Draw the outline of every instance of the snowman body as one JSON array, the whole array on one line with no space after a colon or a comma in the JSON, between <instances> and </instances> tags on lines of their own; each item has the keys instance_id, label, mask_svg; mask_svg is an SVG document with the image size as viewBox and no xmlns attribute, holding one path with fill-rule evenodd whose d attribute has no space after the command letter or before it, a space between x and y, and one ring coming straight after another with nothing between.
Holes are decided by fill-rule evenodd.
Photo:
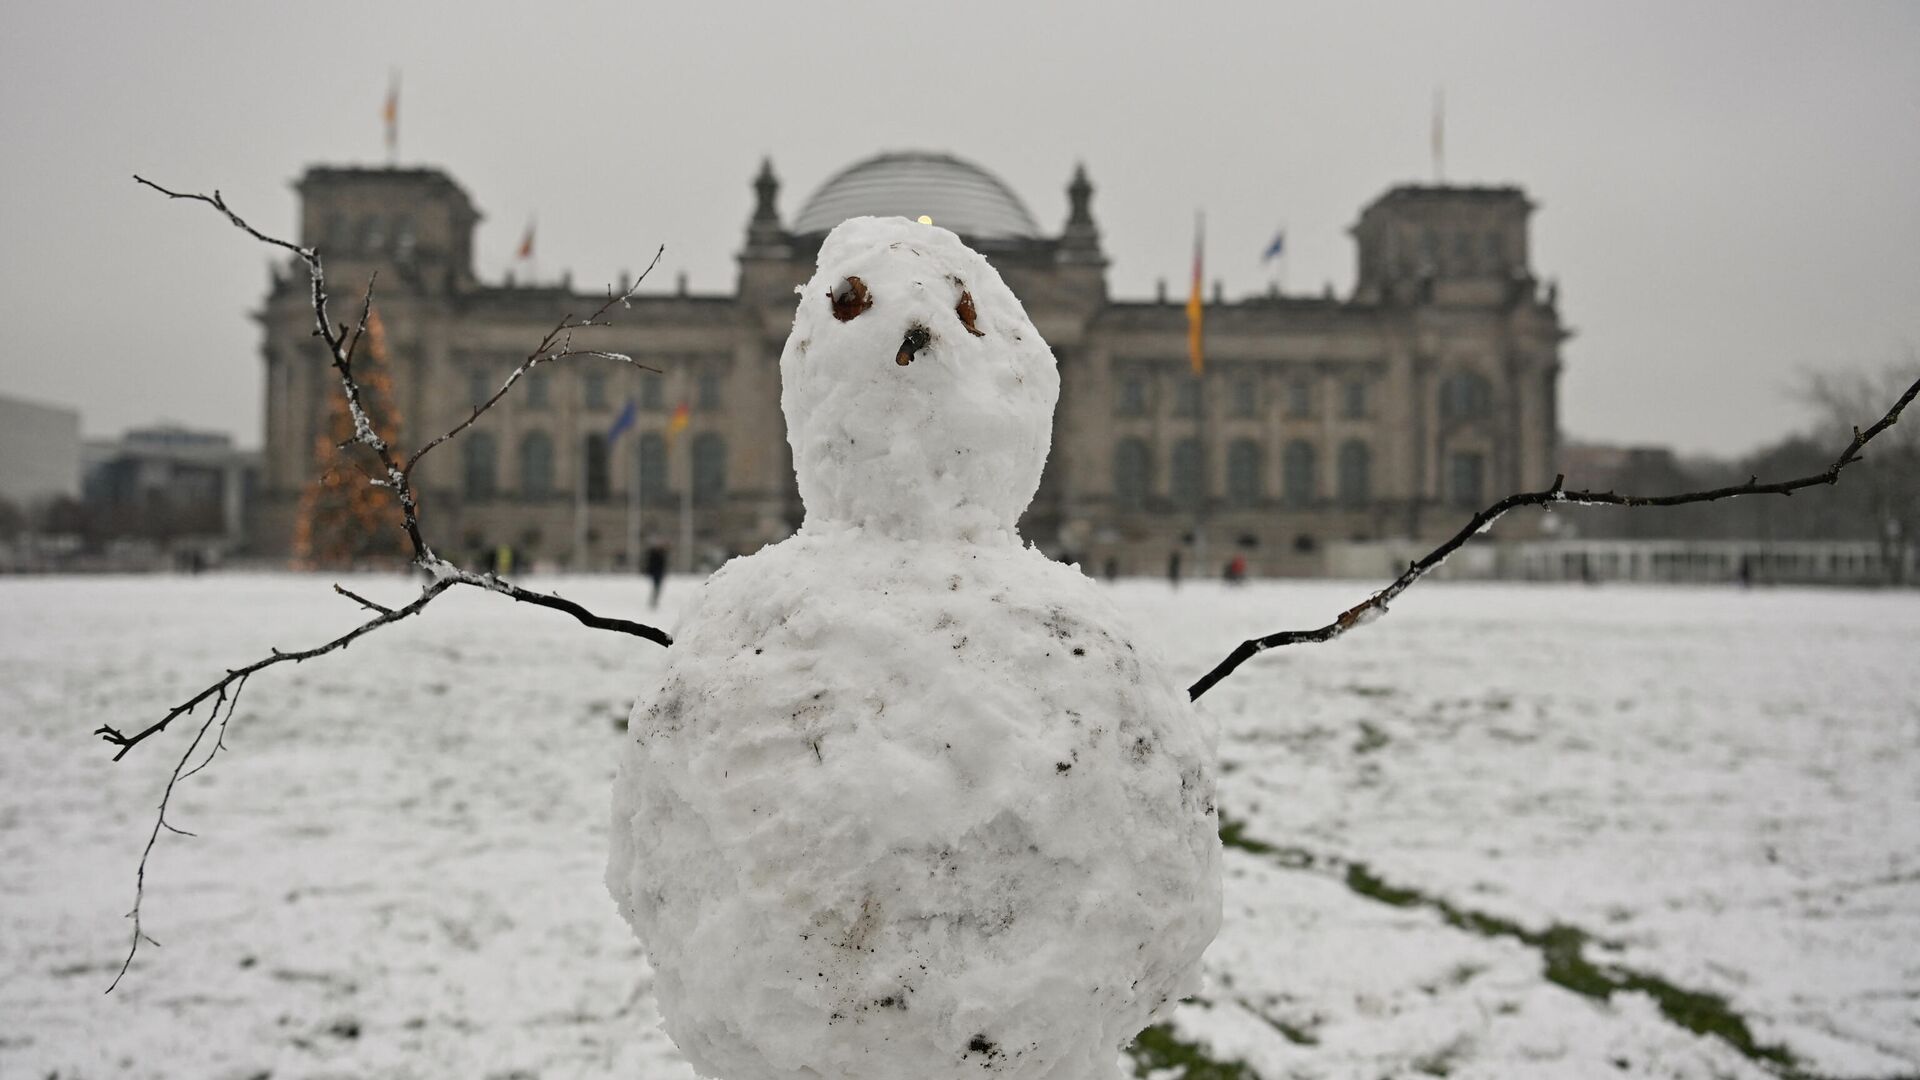
<instances>
[{"instance_id":1,"label":"snowman body","mask_svg":"<svg viewBox=\"0 0 1920 1080\"><path fill-rule=\"evenodd\" d=\"M1109 1080L1124 1042L1198 985L1199 957L1220 925L1220 872L1210 738L1166 669L1140 647L1094 582L1022 545L1013 525L1039 482L1059 383L1050 352L994 270L948 231L896 219L852 219L827 237L782 359L783 400L807 521L798 535L717 571L684 613L659 692L636 706L615 791L609 890L648 950L665 1028L699 1071L724 1080L871 1080L992 1076L1061 1080Z\"/></svg>"}]
</instances>

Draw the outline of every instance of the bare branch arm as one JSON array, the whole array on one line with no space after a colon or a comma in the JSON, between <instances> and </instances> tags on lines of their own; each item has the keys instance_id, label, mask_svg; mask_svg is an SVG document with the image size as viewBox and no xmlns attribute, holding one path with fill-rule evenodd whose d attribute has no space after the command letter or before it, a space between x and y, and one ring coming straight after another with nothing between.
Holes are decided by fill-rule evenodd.
<instances>
[{"instance_id":1,"label":"bare branch arm","mask_svg":"<svg viewBox=\"0 0 1920 1080\"><path fill-rule=\"evenodd\" d=\"M1851 441L1824 471L1795 479L1762 484L1756 476L1744 484L1666 496L1619 495L1613 492L1566 491L1559 476L1547 490L1510 495L1476 514L1460 531L1422 558L1414 562L1392 582L1319 629L1283 631L1245 641L1189 688L1190 700L1195 700L1255 655L1272 648L1293 644L1329 642L1355 627L1387 613L1388 605L1402 592L1446 560L1455 551L1506 514L1521 507L1566 504L1631 507L1685 505L1748 495L1775 494L1788 496L1803 488L1837 483L1843 469L1861 459L1860 451L1875 437L1897 422L1904 409L1920 394L1920 381L1913 383L1881 419L1863 431L1856 427Z\"/></svg>"},{"instance_id":2,"label":"bare branch arm","mask_svg":"<svg viewBox=\"0 0 1920 1080\"><path fill-rule=\"evenodd\" d=\"M455 584L476 587L567 614L586 626L634 635L666 647L672 638L655 627L629 620L600 616L574 601L521 588L490 574L475 574L435 554L420 529L418 502L410 481L412 470L425 452L457 435L504 395L518 377L535 364L575 356L595 356L635 363L631 357L602 350L572 349L573 330L610 324L603 318L615 303L629 303L646 272L619 293L609 289L607 302L585 320L562 319L500 390L465 421L405 459L384 438L363 403L353 368L354 354L369 325L374 303L374 279L368 282L357 323L350 329L332 322L323 264L319 252L264 234L236 214L217 191L210 195L174 191L135 175L135 181L168 197L206 203L255 240L293 252L308 268L315 335L325 342L354 426L354 434L342 446L364 445L378 457L381 475L369 475L366 482L391 489L401 505L403 527L413 551L412 563L432 577L411 602L398 608L377 603L335 584L335 590L375 616L326 643L290 653L274 648L269 656L235 669L145 727L129 733L108 723L94 731L117 749L113 760L121 760L135 747L211 700L212 707L169 775L137 872L132 937L126 957L108 992L125 976L142 942L153 943L141 928L146 866L162 829L181 832L167 821L167 811L177 784L208 766L219 749L245 683L255 673L285 662L298 663L348 647L363 635L417 614ZM213 748L197 766L187 767L216 721L219 725ZM660 259L663 247L646 268L650 272Z\"/></svg>"},{"instance_id":3,"label":"bare branch arm","mask_svg":"<svg viewBox=\"0 0 1920 1080\"><path fill-rule=\"evenodd\" d=\"M473 573L442 562L442 572L450 583L468 585L498 593L516 601L555 610L570 615L583 625L591 628L617 631L646 639L664 647L672 644L672 638L665 632L646 624L598 615L574 601L553 594L534 591L512 584L492 573Z\"/></svg>"}]
</instances>

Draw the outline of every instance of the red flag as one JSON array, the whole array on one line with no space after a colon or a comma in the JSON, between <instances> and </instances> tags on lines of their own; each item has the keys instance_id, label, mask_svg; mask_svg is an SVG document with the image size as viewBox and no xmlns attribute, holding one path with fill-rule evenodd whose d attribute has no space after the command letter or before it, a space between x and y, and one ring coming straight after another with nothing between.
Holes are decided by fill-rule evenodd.
<instances>
[{"instance_id":1,"label":"red flag","mask_svg":"<svg viewBox=\"0 0 1920 1080\"><path fill-rule=\"evenodd\" d=\"M390 158L397 154L399 77L396 72L390 79L389 92L383 105L382 114L385 126L385 138L387 150Z\"/></svg>"},{"instance_id":2,"label":"red flag","mask_svg":"<svg viewBox=\"0 0 1920 1080\"><path fill-rule=\"evenodd\" d=\"M534 250L535 223L530 220L518 249L517 258L523 260L532 258Z\"/></svg>"}]
</instances>

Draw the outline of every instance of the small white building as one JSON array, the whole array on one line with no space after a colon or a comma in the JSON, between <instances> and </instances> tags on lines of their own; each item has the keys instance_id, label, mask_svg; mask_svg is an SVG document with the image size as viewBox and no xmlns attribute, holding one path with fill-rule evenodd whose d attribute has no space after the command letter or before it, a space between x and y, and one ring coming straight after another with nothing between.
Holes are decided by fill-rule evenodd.
<instances>
[{"instance_id":1,"label":"small white building","mask_svg":"<svg viewBox=\"0 0 1920 1080\"><path fill-rule=\"evenodd\" d=\"M226 433L192 430L173 423L131 430L118 440L87 443L86 487L88 504L111 520L106 523L116 532L172 539L187 537L220 538L227 549L244 543L245 508L259 470L259 452L237 449Z\"/></svg>"},{"instance_id":2,"label":"small white building","mask_svg":"<svg viewBox=\"0 0 1920 1080\"><path fill-rule=\"evenodd\" d=\"M81 492L81 455L80 414L76 409L55 405L40 404L0 394L0 498L25 511L58 498L78 499Z\"/></svg>"}]
</instances>

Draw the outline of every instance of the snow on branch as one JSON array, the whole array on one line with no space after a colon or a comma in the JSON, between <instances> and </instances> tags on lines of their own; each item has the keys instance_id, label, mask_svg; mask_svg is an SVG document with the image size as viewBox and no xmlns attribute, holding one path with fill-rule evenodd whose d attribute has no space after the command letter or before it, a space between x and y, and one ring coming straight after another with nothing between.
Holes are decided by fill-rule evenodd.
<instances>
[{"instance_id":1,"label":"snow on branch","mask_svg":"<svg viewBox=\"0 0 1920 1080\"><path fill-rule=\"evenodd\" d=\"M1264 651L1285 645L1329 642L1358 626L1384 615L1397 596L1441 564L1472 537L1483 532L1509 512L1522 507L1561 504L1629 507L1685 505L1749 495L1774 494L1788 496L1805 487L1836 484L1844 468L1862 459L1860 452L1870 441L1897 422L1904 409L1920 394L1920 380L1916 380L1893 404L1880 420L1864 430L1854 427L1852 440L1824 471L1793 479L1762 484L1756 475L1743 484L1680 494L1660 496L1621 495L1614 492L1566 491L1563 476L1557 476L1550 487L1542 491L1512 494L1479 512L1453 536L1417 561L1392 582L1318 629L1282 631L1242 642L1223 660L1189 688L1189 700L1196 700L1247 660Z\"/></svg>"},{"instance_id":2,"label":"snow on branch","mask_svg":"<svg viewBox=\"0 0 1920 1080\"><path fill-rule=\"evenodd\" d=\"M403 527L412 550L412 563L429 576L414 600L398 608L379 604L335 584L334 590L375 616L326 643L296 651L271 650L269 656L233 670L149 725L129 732L104 724L94 732L117 749L113 760L119 761L138 745L211 701L211 706L169 776L137 868L132 935L127 955L108 992L123 979L142 943L157 944L142 930L141 913L147 864L162 829L181 833L166 820L167 810L177 784L205 768L224 745L223 737L246 681L256 672L287 662L298 663L346 648L361 636L415 615L454 585L471 586L567 614L585 626L633 635L666 647L673 641L665 631L636 621L599 615L573 600L523 588L492 574L469 571L433 552L421 531L418 502L411 484L411 474L425 453L459 435L508 392L520 377L539 364L577 357L610 359L659 373L623 353L573 347L574 330L612 324L607 316L616 303L626 308L665 250L662 244L644 271L617 292L609 286L607 301L584 320L565 315L488 400L477 406L464 421L405 456L384 438L364 404L352 363L373 311L375 280L370 278L354 326L333 323L321 253L260 232L238 215L216 189L211 195L174 191L135 174L133 180L170 198L206 203L255 240L293 252L307 267L316 335L325 343L351 416L354 433L342 446L364 445L378 457L380 474L367 476L367 483L393 491L401 507ZM214 745L197 765L188 766L217 721Z\"/></svg>"}]
</instances>

